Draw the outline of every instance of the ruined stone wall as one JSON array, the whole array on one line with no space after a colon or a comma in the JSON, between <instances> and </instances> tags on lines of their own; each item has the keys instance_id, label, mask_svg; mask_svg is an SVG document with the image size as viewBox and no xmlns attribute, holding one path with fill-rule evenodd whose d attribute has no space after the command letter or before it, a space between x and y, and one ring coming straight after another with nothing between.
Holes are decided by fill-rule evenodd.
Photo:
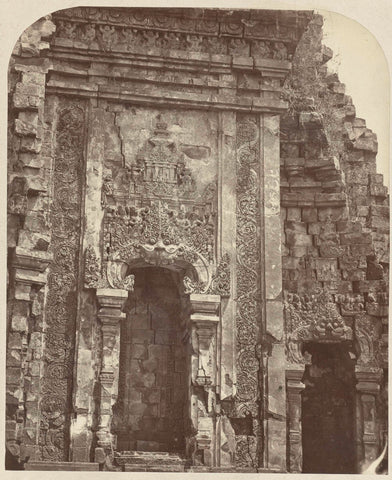
<instances>
[{"instance_id":1,"label":"ruined stone wall","mask_svg":"<svg viewBox=\"0 0 392 480\"><path fill-rule=\"evenodd\" d=\"M336 75L328 72L327 63L333 53L322 44L322 17L315 16L298 46L293 62L293 69L285 85L285 95L289 102L289 110L281 119L281 203L283 250L282 254L283 284L286 301L286 332L288 340L288 363L299 364L304 360L290 353L290 336L299 325L290 323L290 305L297 301L307 308L312 309L312 294L321 303L320 290L328 295L327 304L334 305L334 317L338 323L352 329L356 346L357 370L374 371L387 368L388 285L389 267L389 217L388 194L381 175L376 170L377 138L366 126L365 120L356 117L352 99L345 94L345 88ZM376 419L368 433L371 442L383 445L386 425L381 406L377 408ZM319 308L313 312L318 315L319 341L326 333L328 320ZM378 399L385 396L385 389L379 397L380 380L379 376L374 391ZM345 338L343 330L335 336ZM378 421L384 422L382 428L378 428ZM363 458L364 452L358 452L357 456Z\"/></svg>"},{"instance_id":2,"label":"ruined stone wall","mask_svg":"<svg viewBox=\"0 0 392 480\"><path fill-rule=\"evenodd\" d=\"M51 236L49 219L50 187L49 180L53 166L52 161L52 138L51 125L44 119L46 74L50 65L48 59L40 56L40 52L49 46L45 39L51 36L55 28L49 19L41 19L25 31L17 43L10 61L9 88L10 113L9 117L8 180L8 263L9 267L7 353L7 402L6 435L7 453L11 453L16 463L20 458L34 457L39 449L39 405L43 368L43 326L44 288L47 278L45 271L52 257L49 247Z\"/></svg>"},{"instance_id":3,"label":"ruined stone wall","mask_svg":"<svg viewBox=\"0 0 392 480\"><path fill-rule=\"evenodd\" d=\"M182 316L190 376L187 449L196 469L222 468L252 471L298 471L300 454L290 445L299 445L300 431L290 409L297 402L303 358L300 347L305 331L318 332L319 339L352 340L356 345L358 385L374 385L374 391L360 391L371 410L378 407L377 422L383 422L379 369L386 368L388 213L386 190L375 168L376 140L354 109L337 78L325 71L330 52L321 46L321 18L316 16L303 36L310 12L229 12L190 10L186 19L181 10L157 11L82 8L62 11L29 27L16 45L10 64L8 196L9 288L7 371L7 448L14 460L55 462L60 469L70 461L84 469L113 468L112 417L121 388L120 323L126 321L123 304L135 280L128 270L170 259L183 281L187 300ZM375 452L382 430L370 422L370 431L358 431ZM279 204L279 141L281 154L281 199ZM282 277L287 312L283 320ZM293 60L293 72L280 93ZM291 440L285 458L287 429Z\"/></svg>"}]
</instances>

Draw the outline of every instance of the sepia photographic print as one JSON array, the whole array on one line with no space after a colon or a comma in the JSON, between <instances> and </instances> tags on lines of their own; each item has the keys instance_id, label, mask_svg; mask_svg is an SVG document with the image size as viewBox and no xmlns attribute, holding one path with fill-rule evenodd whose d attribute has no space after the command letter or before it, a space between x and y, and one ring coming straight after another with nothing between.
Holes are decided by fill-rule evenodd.
<instances>
[{"instance_id":1,"label":"sepia photographic print","mask_svg":"<svg viewBox=\"0 0 392 480\"><path fill-rule=\"evenodd\" d=\"M7 320L3 330L6 354L5 403L5 470L26 470L25 479L35 471L233 473L387 474L388 397L389 183L380 171L377 136L356 113L355 101L332 67L334 52L323 41L329 18L313 9L292 9L250 8L184 8L181 4L168 7L74 5L70 8L53 9L26 28L15 44L8 67L7 260ZM377 73L370 69L361 73L364 79Z\"/></svg>"}]
</instances>

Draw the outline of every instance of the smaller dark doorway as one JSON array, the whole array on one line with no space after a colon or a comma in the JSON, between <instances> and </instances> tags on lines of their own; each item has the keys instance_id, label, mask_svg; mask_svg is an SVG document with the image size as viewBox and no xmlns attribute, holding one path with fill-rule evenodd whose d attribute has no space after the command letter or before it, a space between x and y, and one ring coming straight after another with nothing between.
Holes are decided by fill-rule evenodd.
<instances>
[{"instance_id":1,"label":"smaller dark doorway","mask_svg":"<svg viewBox=\"0 0 392 480\"><path fill-rule=\"evenodd\" d=\"M355 389L354 360L350 357L348 344L344 343L337 344L327 343L309 343L304 346L304 350L312 355L312 362L306 368L303 380L305 388L302 394L302 434L303 456L303 473L355 473L354 411L355 405Z\"/></svg>"}]
</instances>

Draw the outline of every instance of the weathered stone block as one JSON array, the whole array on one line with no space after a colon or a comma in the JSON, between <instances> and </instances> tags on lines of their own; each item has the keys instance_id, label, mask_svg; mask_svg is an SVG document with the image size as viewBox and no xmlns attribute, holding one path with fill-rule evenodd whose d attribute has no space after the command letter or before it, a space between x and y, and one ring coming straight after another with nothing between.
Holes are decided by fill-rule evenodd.
<instances>
[{"instance_id":1,"label":"weathered stone block","mask_svg":"<svg viewBox=\"0 0 392 480\"><path fill-rule=\"evenodd\" d=\"M323 223L327 221L327 220L336 221L344 220L348 218L348 209L344 207L340 208L319 208L318 211L318 220Z\"/></svg>"},{"instance_id":2,"label":"weathered stone block","mask_svg":"<svg viewBox=\"0 0 392 480\"><path fill-rule=\"evenodd\" d=\"M302 210L302 221L305 222L317 222L317 210L316 208L304 207Z\"/></svg>"},{"instance_id":3,"label":"weathered stone block","mask_svg":"<svg viewBox=\"0 0 392 480\"><path fill-rule=\"evenodd\" d=\"M132 354L131 352L132 358L137 359L144 360L148 358L148 354L147 347L146 345L138 344L134 344L132 348Z\"/></svg>"},{"instance_id":4,"label":"weathered stone block","mask_svg":"<svg viewBox=\"0 0 392 480\"><path fill-rule=\"evenodd\" d=\"M152 343L154 338L154 330L137 329L133 329L131 333L131 342L137 344Z\"/></svg>"},{"instance_id":5,"label":"weathered stone block","mask_svg":"<svg viewBox=\"0 0 392 480\"><path fill-rule=\"evenodd\" d=\"M322 224L320 223L309 223L307 233L310 235L319 235L321 231L321 228Z\"/></svg>"},{"instance_id":6,"label":"weathered stone block","mask_svg":"<svg viewBox=\"0 0 392 480\"><path fill-rule=\"evenodd\" d=\"M337 266L337 260L335 260L324 258L315 259L316 266L317 278L320 281L335 281L339 279L340 275Z\"/></svg>"},{"instance_id":7,"label":"weathered stone block","mask_svg":"<svg viewBox=\"0 0 392 480\"><path fill-rule=\"evenodd\" d=\"M295 221L300 222L301 220L301 210L300 208L296 208L291 207L287 208L287 220L290 221Z\"/></svg>"},{"instance_id":8,"label":"weathered stone block","mask_svg":"<svg viewBox=\"0 0 392 480\"><path fill-rule=\"evenodd\" d=\"M315 193L315 202L316 206L321 207L332 207L337 206L337 207L346 205L346 194L343 192L336 193Z\"/></svg>"},{"instance_id":9,"label":"weathered stone block","mask_svg":"<svg viewBox=\"0 0 392 480\"><path fill-rule=\"evenodd\" d=\"M290 230L294 232L307 234L307 227L306 223L302 222L294 221L286 221L285 224L286 231Z\"/></svg>"},{"instance_id":10,"label":"weathered stone block","mask_svg":"<svg viewBox=\"0 0 392 480\"><path fill-rule=\"evenodd\" d=\"M159 345L159 344L166 345L173 345L177 343L177 331L175 330L157 330L155 334L155 343Z\"/></svg>"},{"instance_id":11,"label":"weathered stone block","mask_svg":"<svg viewBox=\"0 0 392 480\"><path fill-rule=\"evenodd\" d=\"M340 240L342 245L356 245L369 244L372 242L370 233L364 233L360 234L355 232L355 233L340 234Z\"/></svg>"},{"instance_id":12,"label":"weathered stone block","mask_svg":"<svg viewBox=\"0 0 392 480\"><path fill-rule=\"evenodd\" d=\"M154 372L157 370L158 366L158 361L160 361L156 358L150 358L146 360L145 359L142 363L142 366L143 370L150 372Z\"/></svg>"},{"instance_id":13,"label":"weathered stone block","mask_svg":"<svg viewBox=\"0 0 392 480\"><path fill-rule=\"evenodd\" d=\"M147 405L143 403L139 402L132 402L129 407L130 412L131 411L133 415L138 416L142 416L144 413L147 407Z\"/></svg>"},{"instance_id":14,"label":"weathered stone block","mask_svg":"<svg viewBox=\"0 0 392 480\"><path fill-rule=\"evenodd\" d=\"M7 385L19 385L21 380L21 368L15 367L7 367L6 372L6 381Z\"/></svg>"},{"instance_id":15,"label":"weathered stone block","mask_svg":"<svg viewBox=\"0 0 392 480\"><path fill-rule=\"evenodd\" d=\"M309 235L290 231L286 231L286 242L290 247L299 246L304 247L313 245L313 237Z\"/></svg>"},{"instance_id":16,"label":"weathered stone block","mask_svg":"<svg viewBox=\"0 0 392 480\"><path fill-rule=\"evenodd\" d=\"M386 198L388 194L388 188L382 185L372 184L370 186L370 194L377 197Z\"/></svg>"},{"instance_id":17,"label":"weathered stone block","mask_svg":"<svg viewBox=\"0 0 392 480\"><path fill-rule=\"evenodd\" d=\"M15 133L18 135L22 136L26 136L37 137L38 133L38 131L37 126L31 123L25 122L19 119L15 119Z\"/></svg>"}]
</instances>

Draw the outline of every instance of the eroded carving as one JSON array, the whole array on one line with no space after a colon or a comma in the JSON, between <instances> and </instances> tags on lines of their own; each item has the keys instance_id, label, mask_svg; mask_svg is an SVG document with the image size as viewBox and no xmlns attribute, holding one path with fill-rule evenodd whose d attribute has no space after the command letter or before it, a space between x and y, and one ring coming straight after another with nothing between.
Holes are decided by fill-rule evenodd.
<instances>
[{"instance_id":1,"label":"eroded carving","mask_svg":"<svg viewBox=\"0 0 392 480\"><path fill-rule=\"evenodd\" d=\"M212 276L210 285L207 283L194 280L185 275L183 281L184 283L184 291L186 294L199 293L219 295L223 297L228 297L231 293L230 270L230 255L225 254L217 266L216 271Z\"/></svg>"},{"instance_id":2,"label":"eroded carving","mask_svg":"<svg viewBox=\"0 0 392 480\"><path fill-rule=\"evenodd\" d=\"M359 356L357 360L357 368L366 368L372 370L378 371L380 367L379 362L379 346L380 341L379 334L379 324L376 322L364 312L356 315L354 322L354 334L359 346Z\"/></svg>"},{"instance_id":3,"label":"eroded carving","mask_svg":"<svg viewBox=\"0 0 392 480\"><path fill-rule=\"evenodd\" d=\"M72 376L73 346L76 312L77 272L80 226L81 189L84 143L84 127L85 107L82 102L62 105L58 115L57 132L57 142L54 166L54 194L51 211L53 262L49 267L48 282L48 291L46 307L45 356L45 372L43 377L41 409L40 434L41 456L42 460L59 461L67 460L67 430L66 426L69 409L65 407L70 401L70 380Z\"/></svg>"},{"instance_id":4,"label":"eroded carving","mask_svg":"<svg viewBox=\"0 0 392 480\"><path fill-rule=\"evenodd\" d=\"M87 288L97 288L99 284L101 266L97 256L96 256L94 248L91 246L87 246L85 253L85 274L84 272L85 286Z\"/></svg>"},{"instance_id":5,"label":"eroded carving","mask_svg":"<svg viewBox=\"0 0 392 480\"><path fill-rule=\"evenodd\" d=\"M337 305L333 300L332 296L327 292L322 290L315 293L301 296L286 292L284 301L286 325L286 356L289 363L305 363L301 350L302 342L307 341L334 342L352 339L352 328L346 324L343 318L338 312Z\"/></svg>"},{"instance_id":6,"label":"eroded carving","mask_svg":"<svg viewBox=\"0 0 392 480\"><path fill-rule=\"evenodd\" d=\"M128 264L137 259L156 266L168 265L175 262L186 269L188 264L194 265L197 272L202 271L200 280L209 288L211 281L209 266L214 263L215 238L216 182L212 182L202 189L198 188L192 171L186 164L184 155L171 137L165 122L158 115L156 127L153 134L145 143L134 159L130 160L127 168L120 168L113 180L117 188L111 188L113 207L106 204L104 222L104 260L107 272L112 268L109 264L120 261ZM105 191L102 197L107 198L107 180L104 184Z\"/></svg>"},{"instance_id":7,"label":"eroded carving","mask_svg":"<svg viewBox=\"0 0 392 480\"><path fill-rule=\"evenodd\" d=\"M258 154L259 134L258 125L253 117L243 117L237 124L237 248L237 290L236 294L237 304L236 322L237 344L237 392L235 398L235 409L240 417L252 416L256 420L258 416L258 381L259 361L256 357L257 339L261 321L260 302L260 283L261 259L259 235L257 225L260 214L259 195L259 158ZM256 455L257 441L255 436L237 437L236 465L241 466L254 466L257 462Z\"/></svg>"},{"instance_id":8,"label":"eroded carving","mask_svg":"<svg viewBox=\"0 0 392 480\"><path fill-rule=\"evenodd\" d=\"M246 35L243 34L243 23L220 23L214 20L174 17L167 21L167 17L160 15L151 15L141 11L138 15L130 10L124 10L115 18L112 13L92 12L92 8L79 8L60 11L54 15L57 27L56 38L80 42L86 44L89 48L110 51L140 52L146 49L182 50L212 54L230 54L238 56L247 56L252 55L264 58L272 58L285 61L288 57L288 49L286 43L295 40L298 34L296 27L278 26L275 20L268 24L255 23L255 27L250 29L246 28ZM225 35L218 37L219 31ZM252 40L261 36L262 40ZM140 22L142 16L144 21Z\"/></svg>"}]
</instances>

